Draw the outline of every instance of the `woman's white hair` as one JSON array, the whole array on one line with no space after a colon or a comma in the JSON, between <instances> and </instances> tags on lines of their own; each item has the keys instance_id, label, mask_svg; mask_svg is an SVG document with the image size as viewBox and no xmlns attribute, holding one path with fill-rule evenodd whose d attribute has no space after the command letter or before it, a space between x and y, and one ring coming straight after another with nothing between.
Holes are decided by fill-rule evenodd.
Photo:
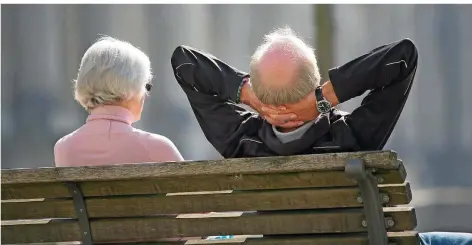
<instances>
[{"instance_id":1,"label":"woman's white hair","mask_svg":"<svg viewBox=\"0 0 472 245\"><path fill-rule=\"evenodd\" d=\"M114 104L121 101L125 101L137 96L141 96L145 94L145 85L151 81L152 75L149 57L143 52L129 43L109 37L103 37L96 42L87 50L82 58L77 78L74 82L75 94L75 98L88 112L99 105Z\"/></svg>"}]
</instances>

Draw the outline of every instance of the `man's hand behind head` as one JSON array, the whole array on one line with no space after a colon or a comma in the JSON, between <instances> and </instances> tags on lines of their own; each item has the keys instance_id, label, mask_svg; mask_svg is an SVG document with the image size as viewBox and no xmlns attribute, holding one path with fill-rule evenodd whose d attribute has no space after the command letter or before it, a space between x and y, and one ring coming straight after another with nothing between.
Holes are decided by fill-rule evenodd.
<instances>
[{"instance_id":1,"label":"man's hand behind head","mask_svg":"<svg viewBox=\"0 0 472 245\"><path fill-rule=\"evenodd\" d=\"M262 115L267 122L277 127L289 129L298 127L304 124L304 121L300 120L296 115L295 113L289 112L288 112L286 108L282 106L265 105L263 104L261 108L262 114Z\"/></svg>"},{"instance_id":2,"label":"man's hand behind head","mask_svg":"<svg viewBox=\"0 0 472 245\"><path fill-rule=\"evenodd\" d=\"M316 107L316 100L315 95L314 93L310 93L310 94L298 102L284 105L285 109L285 113L292 113L296 115L298 120L305 122L311 121L315 119L319 116L320 113L318 111Z\"/></svg>"},{"instance_id":3,"label":"man's hand behind head","mask_svg":"<svg viewBox=\"0 0 472 245\"><path fill-rule=\"evenodd\" d=\"M295 114L298 121L307 122L316 119L320 114L317 108L316 103L317 105L315 93L314 92L309 94L301 100L295 103L283 105L284 110L279 110L275 112L270 110L270 113L280 113L282 112L288 114ZM327 80L322 86L322 90L323 96L330 102L333 107L339 104L339 101L335 93L331 82Z\"/></svg>"},{"instance_id":4,"label":"man's hand behind head","mask_svg":"<svg viewBox=\"0 0 472 245\"><path fill-rule=\"evenodd\" d=\"M298 119L296 114L290 112L286 112L286 108L282 106L275 106L263 104L257 97L252 90L250 80L243 85L241 89L240 100L243 103L249 106L259 113L261 117L271 124L277 127L286 128L294 128L303 125L303 121Z\"/></svg>"}]
</instances>

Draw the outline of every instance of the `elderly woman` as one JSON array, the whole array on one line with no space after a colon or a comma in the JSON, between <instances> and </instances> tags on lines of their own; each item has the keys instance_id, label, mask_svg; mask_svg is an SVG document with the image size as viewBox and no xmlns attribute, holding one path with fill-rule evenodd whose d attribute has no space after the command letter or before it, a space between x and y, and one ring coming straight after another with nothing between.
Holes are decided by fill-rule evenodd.
<instances>
[{"instance_id":1,"label":"elderly woman","mask_svg":"<svg viewBox=\"0 0 472 245\"><path fill-rule=\"evenodd\" d=\"M107 37L99 40L88 49L83 56L77 78L75 82L75 98L90 114L83 126L60 139L54 147L55 162L56 166L69 166L102 165L129 163L179 161L184 160L175 145L167 138L163 136L142 131L131 126L134 122L140 120L145 99L152 87L151 82L152 76L149 57L140 50L129 43Z\"/></svg>"}]
</instances>

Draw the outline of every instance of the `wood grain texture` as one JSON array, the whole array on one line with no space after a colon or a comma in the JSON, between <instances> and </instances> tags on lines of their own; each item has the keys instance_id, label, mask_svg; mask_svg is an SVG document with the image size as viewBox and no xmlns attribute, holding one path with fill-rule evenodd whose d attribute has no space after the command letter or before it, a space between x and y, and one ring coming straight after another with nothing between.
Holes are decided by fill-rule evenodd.
<instances>
[{"instance_id":1,"label":"wood grain texture","mask_svg":"<svg viewBox=\"0 0 472 245\"><path fill-rule=\"evenodd\" d=\"M341 234L319 235L296 235L271 237L255 238L252 236L236 236L232 239L218 240L206 240L202 239L175 241L143 242L139 243L127 243L130 245L205 245L209 244L222 245L271 245L320 245L369 245L367 235L364 233L352 233L350 234ZM389 242L394 243L397 245L420 245L420 243L417 232L411 231L405 232L388 232ZM107 245L119 245L115 243L111 243Z\"/></svg>"},{"instance_id":2,"label":"wood grain texture","mask_svg":"<svg viewBox=\"0 0 472 245\"><path fill-rule=\"evenodd\" d=\"M67 188L63 183L59 183L41 183L19 184L2 184L1 193L1 200L20 199L50 198L65 197L71 197Z\"/></svg>"},{"instance_id":3,"label":"wood grain texture","mask_svg":"<svg viewBox=\"0 0 472 245\"><path fill-rule=\"evenodd\" d=\"M76 215L73 202L71 199L67 200L51 200L43 199L41 200L31 200L33 201L25 200L22 202L2 202L1 209L1 217L2 221L6 220L25 219L34 219L57 218L75 218Z\"/></svg>"},{"instance_id":4,"label":"wood grain texture","mask_svg":"<svg viewBox=\"0 0 472 245\"><path fill-rule=\"evenodd\" d=\"M86 198L87 211L90 218L123 217L129 217L146 216L158 214L202 213L209 212L250 211L257 210L261 211L280 210L317 209L351 207L362 207L356 198L360 194L357 187L345 187L343 188L324 188L262 191L236 191L224 193L213 193L205 194L185 193L185 195L148 195L111 197L103 198ZM2 220L23 219L66 218L76 218L72 200L54 199L17 202L2 202ZM379 188L381 193L387 194L390 199L389 205L408 204L411 200L411 191L408 183L393 185L384 185Z\"/></svg>"},{"instance_id":5,"label":"wood grain texture","mask_svg":"<svg viewBox=\"0 0 472 245\"><path fill-rule=\"evenodd\" d=\"M53 242L70 241L76 241L80 240L80 232L78 223L70 220L66 221L54 220L39 220L44 222L25 220L20 223L12 221L2 221L1 228L1 243L4 244L33 243Z\"/></svg>"},{"instance_id":6,"label":"wood grain texture","mask_svg":"<svg viewBox=\"0 0 472 245\"><path fill-rule=\"evenodd\" d=\"M135 218L97 219L90 222L94 241L99 242L114 242L136 240L144 240L151 241L155 239L178 237L189 237L232 234L236 235L279 234L301 234L322 233L365 232L366 228L362 227L363 209L344 209L342 210L330 210L321 212L311 211L302 211L253 213L230 216L226 214L222 217L206 217L203 213L199 217L181 218L166 216L155 217ZM54 221L41 224L20 224L14 225L2 223L2 243L56 242L67 241L75 241L79 239L78 224L74 222ZM417 224L413 208L384 208L385 215L393 219L396 224L388 230L395 231L413 230Z\"/></svg>"},{"instance_id":7,"label":"wood grain texture","mask_svg":"<svg viewBox=\"0 0 472 245\"><path fill-rule=\"evenodd\" d=\"M288 244L293 245L363 245L369 245L367 235L366 233L352 233L348 234L298 235L264 237L245 235L236 236L232 239L219 240L191 239L172 239L174 241L169 241L170 239L163 239L153 242L135 242L103 243L101 244L114 245L120 245L124 244L133 245L203 245L211 244L222 245L235 245L239 244L243 245L284 245ZM420 245L418 233L414 231L406 231L404 232L388 232L389 242L398 245ZM80 245L81 243L77 241L73 242L38 243L30 243L30 245Z\"/></svg>"},{"instance_id":8,"label":"wood grain texture","mask_svg":"<svg viewBox=\"0 0 472 245\"><path fill-rule=\"evenodd\" d=\"M98 181L78 182L84 196L102 196L167 193L204 191L240 190L283 189L297 188L322 187L355 186L355 182L347 177L344 171L323 171L319 172L284 173L268 174L247 174L185 177L165 178L120 180L110 181ZM64 183L55 183L6 184L2 184L1 194L2 200L15 199L24 199L47 198L71 197ZM383 180L382 184L399 184L404 182L406 177L405 171L400 171L404 166L400 162L399 170L389 171L378 170L375 175Z\"/></svg>"},{"instance_id":9,"label":"wood grain texture","mask_svg":"<svg viewBox=\"0 0 472 245\"><path fill-rule=\"evenodd\" d=\"M209 175L263 174L268 173L297 172L343 170L346 162L350 159L363 159L367 167L379 169L389 169L393 170L398 169L397 154L391 151L378 151L372 152L334 153L328 154L251 158L240 158L210 161L179 162L177 163L148 163L101 166L24 169L8 169L2 170L1 184L77 181L88 181L149 178L182 177Z\"/></svg>"}]
</instances>

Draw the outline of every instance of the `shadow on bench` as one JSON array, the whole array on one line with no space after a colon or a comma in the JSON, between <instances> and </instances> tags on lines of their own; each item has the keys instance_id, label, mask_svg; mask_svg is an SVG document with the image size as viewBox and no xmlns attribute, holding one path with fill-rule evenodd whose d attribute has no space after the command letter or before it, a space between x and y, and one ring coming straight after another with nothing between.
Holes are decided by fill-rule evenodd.
<instances>
[{"instance_id":1,"label":"shadow on bench","mask_svg":"<svg viewBox=\"0 0 472 245\"><path fill-rule=\"evenodd\" d=\"M48 243L80 241L84 244L108 243L125 244L139 243L144 244L269 244L366 245L384 245L388 244L407 245L419 244L416 232L412 231L416 226L415 210L410 207L395 207L411 201L410 185L405 182L406 172L395 152L383 151L296 156L154 164L150 163L87 167L23 169L2 170L2 244ZM233 238L223 240L185 239L181 238L215 236L218 235L237 235ZM263 234L264 238L251 236Z\"/></svg>"}]
</instances>

